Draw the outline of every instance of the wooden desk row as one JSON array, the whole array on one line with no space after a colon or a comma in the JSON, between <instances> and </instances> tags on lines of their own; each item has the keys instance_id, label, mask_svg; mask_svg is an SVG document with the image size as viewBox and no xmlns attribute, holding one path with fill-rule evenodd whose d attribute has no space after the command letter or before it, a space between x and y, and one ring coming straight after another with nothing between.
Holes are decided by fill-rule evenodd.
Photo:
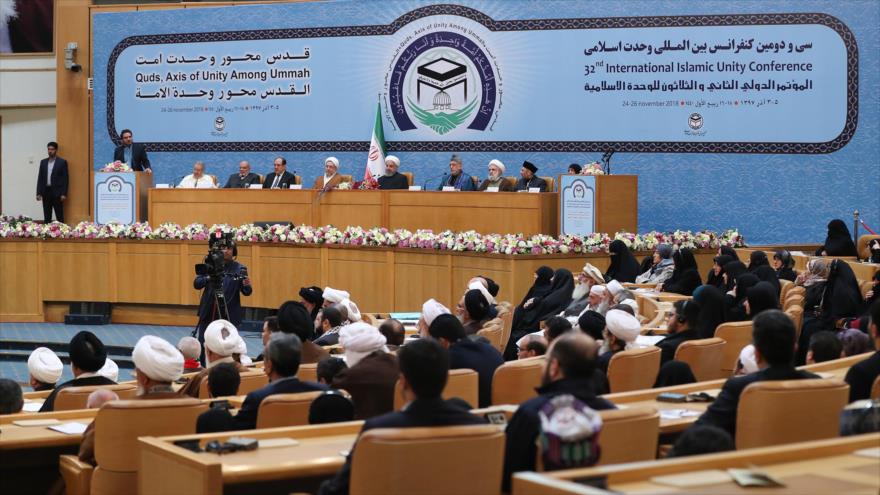
<instances>
[{"instance_id":1,"label":"wooden desk row","mask_svg":"<svg viewBox=\"0 0 880 495\"><path fill-rule=\"evenodd\" d=\"M19 240L0 240L0 321L62 321L71 301L97 301L113 303L112 322L176 325L194 325L200 292L193 289L194 265L202 262L207 251L207 242L184 241L84 240L45 241L23 239ZM253 296L241 298L244 307L275 308L288 299L299 300L298 290L305 286L335 287L347 290L363 312L392 311L419 311L424 301L433 298L452 308L463 292L469 279L480 274L493 278L500 286L499 300L518 302L534 283L534 270L543 265L579 272L587 261L601 270L607 269L610 260L606 253L541 256L531 255L503 255L395 248L375 248L344 246L302 246L267 243L241 243L237 259L248 267L254 289ZM713 249L696 253L701 270L708 270L712 263Z\"/></svg>"},{"instance_id":2,"label":"wooden desk row","mask_svg":"<svg viewBox=\"0 0 880 495\"><path fill-rule=\"evenodd\" d=\"M853 493L876 494L880 489L880 433L869 434L714 454L542 473L518 473L514 475L512 494L517 495L555 495L572 494L591 495L617 493L701 493L732 494L755 493L790 494L821 493ZM782 482L785 487L763 488L740 488L725 471L731 468L760 469ZM589 486L607 482L607 490Z\"/></svg>"}]
</instances>

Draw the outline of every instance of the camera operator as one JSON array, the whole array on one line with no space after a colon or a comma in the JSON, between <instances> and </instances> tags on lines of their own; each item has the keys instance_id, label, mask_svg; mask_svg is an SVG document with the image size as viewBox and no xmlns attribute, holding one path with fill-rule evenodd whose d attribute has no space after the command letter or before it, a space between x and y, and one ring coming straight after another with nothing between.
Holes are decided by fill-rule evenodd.
<instances>
[{"instance_id":1,"label":"camera operator","mask_svg":"<svg viewBox=\"0 0 880 495\"><path fill-rule=\"evenodd\" d=\"M211 278L213 273L218 280L222 279L222 293L225 300L229 321L238 328L243 318L243 311L240 300L240 294L247 296L251 295L253 291L247 271L247 267L234 260L237 255L237 248L231 236L225 236L218 239L211 239L210 243L211 251L206 258L206 264L197 266L197 275L194 281L194 289L203 290L198 311L198 339L204 349L204 333L206 328L211 322L222 318L220 310L217 306L217 299L212 289ZM204 360L204 351L200 359Z\"/></svg>"}]
</instances>

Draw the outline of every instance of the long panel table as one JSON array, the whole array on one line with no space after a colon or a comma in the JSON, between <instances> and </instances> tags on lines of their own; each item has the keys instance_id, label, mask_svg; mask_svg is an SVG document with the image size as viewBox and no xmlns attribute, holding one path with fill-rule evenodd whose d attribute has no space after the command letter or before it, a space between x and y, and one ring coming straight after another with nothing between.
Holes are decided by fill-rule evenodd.
<instances>
[{"instance_id":1,"label":"long panel table","mask_svg":"<svg viewBox=\"0 0 880 495\"><path fill-rule=\"evenodd\" d=\"M414 230L420 229L464 231L471 230L483 233L557 234L558 214L558 195L554 193L483 193L463 192L334 190L323 194L313 190L211 189L149 189L149 221L153 225L169 222L185 225L192 223L237 225L259 222L291 222L295 224L349 226L399 228ZM633 223L627 230L634 231L637 226Z\"/></svg>"}]
</instances>

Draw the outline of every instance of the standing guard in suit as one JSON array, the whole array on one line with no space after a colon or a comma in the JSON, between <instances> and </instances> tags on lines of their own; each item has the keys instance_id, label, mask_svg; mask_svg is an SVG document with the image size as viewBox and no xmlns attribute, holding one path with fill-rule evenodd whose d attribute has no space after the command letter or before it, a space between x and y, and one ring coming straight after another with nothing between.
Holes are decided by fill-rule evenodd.
<instances>
[{"instance_id":1,"label":"standing guard in suit","mask_svg":"<svg viewBox=\"0 0 880 495\"><path fill-rule=\"evenodd\" d=\"M58 143L50 141L47 145L48 157L41 160L38 173L36 195L37 202L42 200L45 223L51 223L53 208L58 222L64 222L63 203L67 199L69 178L67 160L57 156Z\"/></svg>"}]
</instances>

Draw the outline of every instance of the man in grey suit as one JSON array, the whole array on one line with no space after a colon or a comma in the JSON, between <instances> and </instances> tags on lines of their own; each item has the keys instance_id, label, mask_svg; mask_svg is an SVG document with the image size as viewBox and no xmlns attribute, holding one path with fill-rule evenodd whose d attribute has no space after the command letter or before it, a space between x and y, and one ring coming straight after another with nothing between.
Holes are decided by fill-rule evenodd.
<instances>
[{"instance_id":1,"label":"man in grey suit","mask_svg":"<svg viewBox=\"0 0 880 495\"><path fill-rule=\"evenodd\" d=\"M251 172L250 166L248 161L241 161L239 165L239 173L231 175L223 187L226 188L249 188L253 184L260 184L260 176Z\"/></svg>"}]
</instances>

